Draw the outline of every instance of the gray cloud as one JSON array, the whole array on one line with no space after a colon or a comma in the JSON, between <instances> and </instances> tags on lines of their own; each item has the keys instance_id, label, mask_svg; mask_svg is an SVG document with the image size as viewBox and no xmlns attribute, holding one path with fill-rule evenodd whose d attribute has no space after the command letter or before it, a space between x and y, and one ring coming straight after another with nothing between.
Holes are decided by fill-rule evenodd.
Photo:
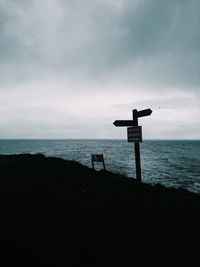
<instances>
[{"instance_id":1,"label":"gray cloud","mask_svg":"<svg viewBox=\"0 0 200 267\"><path fill-rule=\"evenodd\" d=\"M153 109L155 110L160 109L178 110L179 109L190 109L194 107L198 108L199 104L199 99L195 97L197 96L191 94L189 95L181 95L177 96L169 96L165 95L163 98L161 95L157 95L157 97L150 98L141 100L140 101L136 100L132 102L124 104L121 104L115 105L116 110L117 109L123 109L130 110L134 109L135 106L139 109L144 109L149 106Z\"/></svg>"},{"instance_id":2,"label":"gray cloud","mask_svg":"<svg viewBox=\"0 0 200 267\"><path fill-rule=\"evenodd\" d=\"M137 108L151 107L159 113L157 106L161 106L166 112L183 111L182 106L186 106L195 109L195 116L199 115L200 62L200 0L89 0L81 1L59 0L0 0L0 77L1 111L5 111L5 105L11 114L0 119L4 122L4 136L9 132L16 113L21 119L21 128L29 135L35 131L31 126L30 117L35 125L41 126L44 136L51 132L53 137L57 131L48 129L57 129L59 138L69 125L71 130L79 133L87 137L89 132L95 134L95 128L98 137L107 137L111 132L112 120L120 112L124 115L126 109L132 109L132 104ZM179 135L184 124L181 118L177 118L177 129L171 121L165 121L169 133L174 128L174 134ZM162 119L152 117L152 123L159 127L161 137ZM91 127L82 125L83 116L87 117L89 113ZM155 136L147 122L148 132ZM180 92L179 98L174 92ZM13 91L12 97L8 91ZM194 125L190 129L196 129ZM17 128L16 123L12 126ZM18 135L22 134L19 129ZM95 118L98 117L98 123Z\"/></svg>"},{"instance_id":3,"label":"gray cloud","mask_svg":"<svg viewBox=\"0 0 200 267\"><path fill-rule=\"evenodd\" d=\"M200 80L200 54L199 50L200 42L199 28L200 24L200 1L194 0L182 1L178 0L170 1L163 0L129 1L90 1L65 1L61 0L53 1L13 1L1 1L1 33L0 52L2 75L7 71L16 75L16 79L38 78L55 73L71 76L85 75L94 80L100 78L106 79L118 77L139 83L146 84L152 83L152 85L166 83L170 85L193 87L198 87ZM18 65L21 69L16 71Z\"/></svg>"}]
</instances>

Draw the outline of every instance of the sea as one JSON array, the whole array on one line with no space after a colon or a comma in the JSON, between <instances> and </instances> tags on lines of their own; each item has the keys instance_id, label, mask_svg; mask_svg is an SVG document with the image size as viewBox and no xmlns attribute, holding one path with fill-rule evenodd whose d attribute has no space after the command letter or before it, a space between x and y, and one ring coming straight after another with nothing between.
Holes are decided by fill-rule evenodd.
<instances>
[{"instance_id":1,"label":"sea","mask_svg":"<svg viewBox=\"0 0 200 267\"><path fill-rule=\"evenodd\" d=\"M142 180L143 182L151 184L161 184L168 187L179 188L185 189L196 193L200 193L200 140L144 140L140 145L141 158ZM103 154L105 162L105 168L109 171L127 176L131 178L135 178L135 163L134 144L130 143L125 140L43 140L45 139L39 140L23 140L0 140L0 154L8 155L13 154L30 153L32 154L41 153L47 156L51 156L69 160L73 160L91 168L92 168L91 158L91 154ZM103 168L102 163L96 163L95 161L94 166L97 171L101 170Z\"/></svg>"}]
</instances>

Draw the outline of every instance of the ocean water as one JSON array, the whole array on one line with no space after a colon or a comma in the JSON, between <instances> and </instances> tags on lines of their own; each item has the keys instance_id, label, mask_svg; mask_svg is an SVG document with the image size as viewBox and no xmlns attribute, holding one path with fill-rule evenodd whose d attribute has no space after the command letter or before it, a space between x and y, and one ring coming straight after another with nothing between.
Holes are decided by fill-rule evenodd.
<instances>
[{"instance_id":1,"label":"ocean water","mask_svg":"<svg viewBox=\"0 0 200 267\"><path fill-rule=\"evenodd\" d=\"M159 183L168 187L183 188L195 192L200 193L200 141L185 141L167 140L163 141L159 140L146 140L140 145L141 155L142 181L147 183L154 184ZM135 177L134 145L133 143L129 143L125 140L0 140L0 154L41 153L45 155L58 157L69 160L74 160L91 168L91 154L104 154L106 169L115 173L119 173L131 177ZM95 168L99 171L102 167L102 163L95 163Z\"/></svg>"}]
</instances>

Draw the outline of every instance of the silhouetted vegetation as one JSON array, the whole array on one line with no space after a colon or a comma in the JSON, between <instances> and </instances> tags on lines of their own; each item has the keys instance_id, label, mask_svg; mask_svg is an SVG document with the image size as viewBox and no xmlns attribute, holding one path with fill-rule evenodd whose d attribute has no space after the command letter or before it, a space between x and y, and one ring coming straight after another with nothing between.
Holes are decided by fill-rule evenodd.
<instances>
[{"instance_id":1,"label":"silhouetted vegetation","mask_svg":"<svg viewBox=\"0 0 200 267\"><path fill-rule=\"evenodd\" d=\"M23 263L27 266L35 265L78 266L114 266L118 263L122 266L134 266L137 260L141 263L146 262L153 263L158 262L161 256L164 263L176 261L183 264L187 259L191 262L197 257L200 250L200 195L189 192L185 190L169 189L159 185L137 184L135 180L105 171L95 171L72 161L66 161L61 159L36 155L25 154L23 155L0 155L0 162L1 177L0 182L1 199L0 206L0 223L1 227L0 242L1 259L14 266Z\"/></svg>"}]
</instances>

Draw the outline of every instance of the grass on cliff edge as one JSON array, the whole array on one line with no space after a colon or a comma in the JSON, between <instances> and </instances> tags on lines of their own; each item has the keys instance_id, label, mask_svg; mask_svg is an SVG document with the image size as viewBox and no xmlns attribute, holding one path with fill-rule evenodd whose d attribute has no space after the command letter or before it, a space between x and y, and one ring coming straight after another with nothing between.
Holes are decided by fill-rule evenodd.
<instances>
[{"instance_id":1,"label":"grass on cliff edge","mask_svg":"<svg viewBox=\"0 0 200 267\"><path fill-rule=\"evenodd\" d=\"M160 185L138 184L132 179L106 171L96 171L74 162L41 155L20 154L22 155L0 155L0 168L1 172L0 185L0 232L0 245L2 257L12 260L34 264L41 264L62 266L66 264L81 266L107 266L106 263L120 262L129 262L137 259L144 260L146 257L155 261L160 254L166 260L174 258L185 261L187 256L194 258L200 251L200 195L179 189L170 189Z\"/></svg>"}]
</instances>

